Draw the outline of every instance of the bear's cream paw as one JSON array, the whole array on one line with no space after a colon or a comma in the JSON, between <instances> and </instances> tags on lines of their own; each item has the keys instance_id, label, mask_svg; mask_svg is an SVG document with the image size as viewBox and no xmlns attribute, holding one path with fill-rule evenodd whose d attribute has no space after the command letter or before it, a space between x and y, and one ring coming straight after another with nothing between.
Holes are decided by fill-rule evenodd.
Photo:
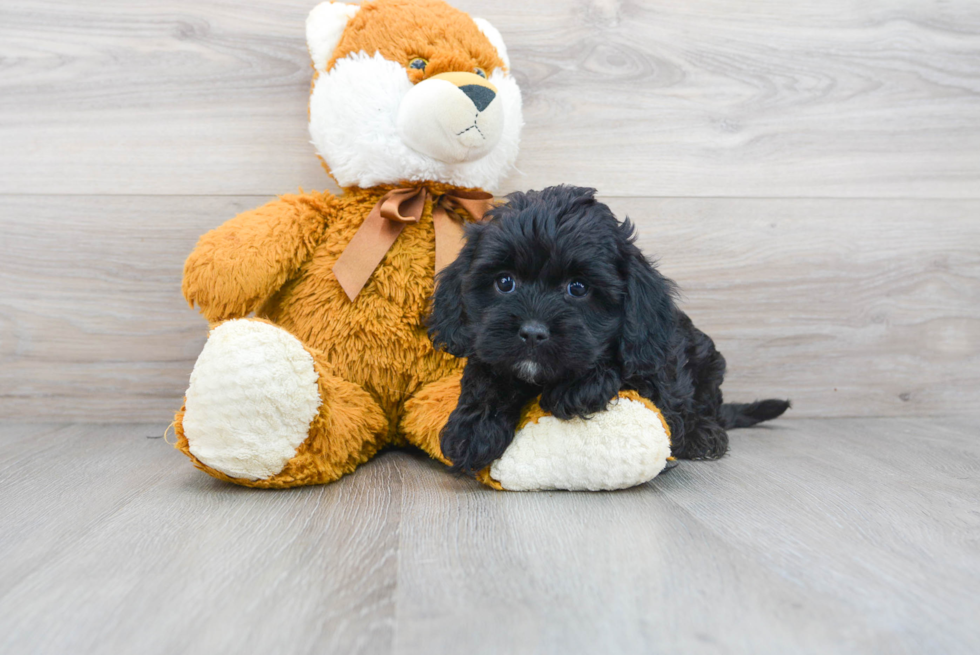
<instances>
[{"instance_id":1,"label":"bear's cream paw","mask_svg":"<svg viewBox=\"0 0 980 655\"><path fill-rule=\"evenodd\" d=\"M231 477L251 480L266 479L280 472L307 437L310 424L317 414L321 403L313 357L293 335L269 323L246 319L226 321L213 329L192 372L187 392L183 428L191 453L202 463Z\"/></svg>"},{"instance_id":2,"label":"bear's cream paw","mask_svg":"<svg viewBox=\"0 0 980 655\"><path fill-rule=\"evenodd\" d=\"M662 471L670 454L669 436L659 414L640 401L620 396L610 404L607 410L596 414L587 420L577 419L562 421L552 416L544 416L518 430L510 447L490 466L490 476L506 490L519 491L542 490L611 490L628 488L649 481Z\"/></svg>"}]
</instances>

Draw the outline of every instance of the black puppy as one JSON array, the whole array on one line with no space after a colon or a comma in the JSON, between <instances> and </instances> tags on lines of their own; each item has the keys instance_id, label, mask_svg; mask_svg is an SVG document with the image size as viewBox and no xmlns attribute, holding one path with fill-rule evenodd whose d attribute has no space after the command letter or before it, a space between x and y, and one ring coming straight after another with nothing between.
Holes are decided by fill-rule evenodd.
<instances>
[{"instance_id":1,"label":"black puppy","mask_svg":"<svg viewBox=\"0 0 980 655\"><path fill-rule=\"evenodd\" d=\"M469 358L464 370L460 399L441 435L441 449L456 470L474 474L501 456L512 441L523 405L540 394L540 406L562 420L601 412L621 389L634 389L659 407L671 429L672 455L689 459L716 459L725 454L728 444L727 428L745 427L783 414L790 402L774 399L748 404L723 404L721 389L726 362L711 342L674 303L675 286L652 266L635 245L634 229L628 219L620 223L607 206L595 200L594 189L561 186L510 195L507 203L490 211L487 222L467 226L467 242L457 260L439 274L428 329L433 342L456 356Z\"/></svg>"}]
</instances>

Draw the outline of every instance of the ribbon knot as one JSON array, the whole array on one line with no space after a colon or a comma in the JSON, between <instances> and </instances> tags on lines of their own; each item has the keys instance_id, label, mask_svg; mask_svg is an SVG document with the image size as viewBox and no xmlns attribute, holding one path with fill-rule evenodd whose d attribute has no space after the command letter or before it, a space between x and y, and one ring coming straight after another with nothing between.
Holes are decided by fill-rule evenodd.
<instances>
[{"instance_id":1,"label":"ribbon knot","mask_svg":"<svg viewBox=\"0 0 980 655\"><path fill-rule=\"evenodd\" d=\"M434 194L423 186L412 188L399 188L387 192L376 204L334 265L333 271L348 297L353 301L363 288L407 224L420 222L427 199L432 199L432 212L435 237L435 272L437 273L450 264L458 255L463 243L463 218L460 211L468 214L476 221L482 220L485 213L493 206L491 194L480 191L451 190L443 194Z\"/></svg>"}]
</instances>

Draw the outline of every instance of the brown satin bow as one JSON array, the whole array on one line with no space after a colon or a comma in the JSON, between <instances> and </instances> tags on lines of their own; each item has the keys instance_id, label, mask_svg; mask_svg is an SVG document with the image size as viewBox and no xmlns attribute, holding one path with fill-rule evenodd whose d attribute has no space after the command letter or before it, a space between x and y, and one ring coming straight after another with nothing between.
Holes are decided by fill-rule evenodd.
<instances>
[{"instance_id":1,"label":"brown satin bow","mask_svg":"<svg viewBox=\"0 0 980 655\"><path fill-rule=\"evenodd\" d=\"M431 197L433 202L432 212L435 235L435 273L439 272L454 260L462 247L463 235L462 221L458 211L463 210L478 222L492 206L492 194L480 191L453 190L437 196L423 186L390 190L380 199L332 268L334 273L349 298L353 301L360 292L404 228L407 223L416 223L421 219L426 200Z\"/></svg>"}]
</instances>

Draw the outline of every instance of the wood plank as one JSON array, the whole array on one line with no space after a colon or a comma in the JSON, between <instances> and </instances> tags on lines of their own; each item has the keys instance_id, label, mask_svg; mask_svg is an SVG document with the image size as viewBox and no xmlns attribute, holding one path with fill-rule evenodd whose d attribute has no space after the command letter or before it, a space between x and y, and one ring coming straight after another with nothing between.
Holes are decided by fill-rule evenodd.
<instances>
[{"instance_id":1,"label":"wood plank","mask_svg":"<svg viewBox=\"0 0 980 655\"><path fill-rule=\"evenodd\" d=\"M621 218L627 214L636 221L643 251L660 259L662 270L680 284L685 306L700 328L713 337L730 366L724 389L728 398L789 397L795 401L794 416L852 416L941 414L973 411L980 400L980 227L977 206L922 202L683 199L614 199L609 202Z\"/></svg>"},{"instance_id":2,"label":"wood plank","mask_svg":"<svg viewBox=\"0 0 980 655\"><path fill-rule=\"evenodd\" d=\"M8 653L94 653L98 652L205 653L255 650L273 652L289 642L291 652L377 653L391 650L396 575L400 482L392 460L380 459L337 484L276 493L257 492L218 482L193 469L185 458L159 439L146 439L146 433L162 433L163 425L89 426L38 438L36 449L0 477L0 651Z\"/></svg>"},{"instance_id":3,"label":"wood plank","mask_svg":"<svg viewBox=\"0 0 980 655\"><path fill-rule=\"evenodd\" d=\"M160 439L146 439L163 425L5 425L0 428L0 453L11 453L0 471L0 651L40 653L265 651L399 653L496 652L521 653L613 652L846 653L974 653L980 646L977 628L980 518L974 510L980 487L980 451L974 422L900 418L795 420L734 432L732 454L718 462L689 462L637 489L611 493L499 493L455 476L416 451L388 452L334 485L281 492L243 489L209 479Z\"/></svg>"},{"instance_id":4,"label":"wood plank","mask_svg":"<svg viewBox=\"0 0 980 655\"><path fill-rule=\"evenodd\" d=\"M630 215L639 227L642 247L683 287L683 305L715 340L729 362L728 398L788 396L796 403L792 416L916 415L972 412L980 400L980 225L980 201L690 199L611 199L610 204L620 216ZM5 237L0 244L0 416L22 420L127 421L148 420L168 422L179 405L191 369L206 337L206 323L182 301L179 290L182 262L200 234L242 210L265 202L263 197L20 197L0 198Z\"/></svg>"},{"instance_id":5,"label":"wood plank","mask_svg":"<svg viewBox=\"0 0 980 655\"><path fill-rule=\"evenodd\" d=\"M246 208L259 204L265 199L136 197L114 198L44 198L25 196L0 199L5 235L0 245L3 290L0 294L0 364L2 417L50 421L63 414L82 415L93 421L170 421L180 402L192 365L206 338L207 324L188 308L179 291L183 261L200 234Z\"/></svg>"},{"instance_id":6,"label":"wood plank","mask_svg":"<svg viewBox=\"0 0 980 655\"><path fill-rule=\"evenodd\" d=\"M10 422L4 421L0 426L3 437L4 448L0 454L0 478L8 466L12 465L16 466L16 461L23 453L36 449L36 440L44 435L67 428L68 424Z\"/></svg>"},{"instance_id":7,"label":"wood plank","mask_svg":"<svg viewBox=\"0 0 980 655\"><path fill-rule=\"evenodd\" d=\"M980 609L975 590L980 579L975 504L980 453L976 443L924 420L783 421L773 428L735 432L732 456L716 463L688 463L644 487L614 494L486 494L474 484L464 487L419 457L419 470L405 473L398 604L397 653L450 652L462 635L481 652L536 653L593 652L641 653L660 652L807 652L972 653L980 643L974 618ZM957 447L946 449L948 435Z\"/></svg>"},{"instance_id":8,"label":"wood plank","mask_svg":"<svg viewBox=\"0 0 980 655\"><path fill-rule=\"evenodd\" d=\"M979 197L980 179L980 8L970 0L924 3L913 0L829 1L819 7L768 0L734 6L722 0L638 3L590 0L570 6L560 0L458 0L457 6L491 19L505 35L526 103L526 127L519 171L504 189L539 187L561 182L596 185L609 195L640 196ZM273 194L328 184L308 142L306 114L309 74L302 22L314 1L254 2L150 0L136 4L119 0L82 5L61 0L23 0L0 7L0 193L67 194Z\"/></svg>"},{"instance_id":9,"label":"wood plank","mask_svg":"<svg viewBox=\"0 0 980 655\"><path fill-rule=\"evenodd\" d=\"M474 485L462 491L435 466L428 465L413 476L406 475L395 653L451 652L461 635L480 652L532 653L603 652L627 653L724 651L729 652L828 652L845 639L846 608L830 605L824 598L791 585L718 538L670 501L659 487L671 487L684 479L672 473L656 484L613 494L487 494Z\"/></svg>"},{"instance_id":10,"label":"wood plank","mask_svg":"<svg viewBox=\"0 0 980 655\"><path fill-rule=\"evenodd\" d=\"M849 637L861 652L970 652L980 646L980 633L975 618L980 612L980 548L980 519L975 510L979 490L980 456L976 423L966 427L935 420L878 419L874 420L833 419L784 422L777 427L735 433L731 456L713 466L684 466L685 484L663 490L717 537L803 589L851 607L852 615L840 628L847 631L865 623L897 646L878 648L855 630Z\"/></svg>"}]
</instances>

